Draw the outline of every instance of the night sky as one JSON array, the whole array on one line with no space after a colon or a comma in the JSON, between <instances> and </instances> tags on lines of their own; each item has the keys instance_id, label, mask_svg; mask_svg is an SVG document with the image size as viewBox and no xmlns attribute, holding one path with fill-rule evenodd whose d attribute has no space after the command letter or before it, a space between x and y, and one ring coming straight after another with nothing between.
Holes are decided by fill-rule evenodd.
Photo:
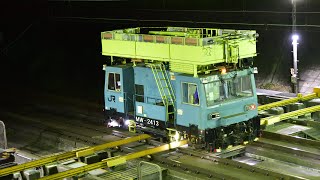
<instances>
[{"instance_id":1,"label":"night sky","mask_svg":"<svg viewBox=\"0 0 320 180\"><path fill-rule=\"evenodd\" d=\"M40 1L15 1L1 2L0 9L0 72L1 88L23 91L25 89L78 97L96 101L102 99L103 93L104 73L101 68L107 58L101 55L100 38L100 31L139 26L170 26L209 27L243 29L256 29L260 35L258 42L258 54L255 63L259 70L258 81L265 80L273 72L272 79L288 85L290 76L289 69L291 65L291 41L290 37L291 29L291 0L202 0L195 1L177 0L121 0L117 1L95 2L53 1L44 2ZM298 32L301 37L299 47L300 71L316 64L320 64L318 45L320 38L320 13L298 13L297 25L308 25L298 27ZM298 12L320 12L320 0L298 0L297 6Z\"/></svg>"}]
</instances>

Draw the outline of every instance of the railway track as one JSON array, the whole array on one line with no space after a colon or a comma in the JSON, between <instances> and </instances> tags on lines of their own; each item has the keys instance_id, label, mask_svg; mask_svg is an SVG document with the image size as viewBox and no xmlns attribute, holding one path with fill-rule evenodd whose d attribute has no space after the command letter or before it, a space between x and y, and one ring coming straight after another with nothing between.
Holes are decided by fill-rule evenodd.
<instances>
[{"instance_id":1,"label":"railway track","mask_svg":"<svg viewBox=\"0 0 320 180\"><path fill-rule=\"evenodd\" d=\"M123 145L134 142L139 141L139 142L148 138L150 138L150 136L146 135L141 135L139 136L135 136L127 139L123 139L118 141L112 142L107 143L91 147L84 148L75 150L68 152L58 154L42 158L41 159L22 164L6 169L4 169L0 170L0 176L4 176L12 174L12 173L21 171L26 169L33 168L41 167L41 166L54 162L62 161L76 157L80 158L86 154L91 153L109 148L117 147Z\"/></svg>"},{"instance_id":2,"label":"railway track","mask_svg":"<svg viewBox=\"0 0 320 180\"><path fill-rule=\"evenodd\" d=\"M195 150L188 148L178 148L178 150L160 154L152 156L152 161L158 164L163 167L173 170L178 171L183 171L198 177L199 176L208 178L221 179L244 179L242 178L251 179L276 179L305 179L302 177L291 175L285 173L281 173L270 170L264 168L252 166L240 162L234 161L230 159L222 158L217 157L210 153L203 151ZM138 146L136 145L132 147L121 147L122 155L125 153L133 153L143 149L146 149L147 145L142 145ZM265 141L259 141L249 145L245 149L254 147L261 146L261 144L269 144ZM268 146L264 146L267 150L278 149L274 147L276 143L269 143L272 147ZM162 144L154 141L153 145L158 146ZM315 145L312 141L309 148ZM247 150L246 153L252 153L252 151ZM296 140L301 143L303 140ZM153 142L153 139L148 143ZM294 152L294 148L291 148ZM305 157L311 157L306 155ZM241 175L239 178L239 173ZM313 179L309 177L308 179ZM287 149L290 149L288 146Z\"/></svg>"},{"instance_id":3,"label":"railway track","mask_svg":"<svg viewBox=\"0 0 320 180\"><path fill-rule=\"evenodd\" d=\"M171 170L182 171L192 174L196 176L201 176L205 178L224 179L258 179L303 179L307 177L296 176L278 172L265 168L248 165L244 163L235 161L231 159L221 158L215 156L207 152L203 151L195 150L188 148L180 148L176 151L173 151L152 156L152 162L156 163L163 167ZM260 142L254 143L246 147L246 153L252 154L252 147L258 147L262 146L268 150L279 150L275 143L269 143L272 147L266 145L266 140ZM133 153L145 149L149 148L152 146L142 145L135 145L121 148L122 152L121 155L124 155L126 153ZM257 153L250 156L258 159L262 160L261 156L258 157ZM286 148L288 153L291 148L285 146L281 149ZM154 145L158 146L163 143L155 142ZM313 152L313 157L318 156L317 152ZM305 157L311 158L310 153L302 157ZM310 175L307 179L314 179ZM310 143L310 148L315 144ZM270 159L273 157L267 157Z\"/></svg>"},{"instance_id":4,"label":"railway track","mask_svg":"<svg viewBox=\"0 0 320 180\"><path fill-rule=\"evenodd\" d=\"M21 130L29 128L38 129L39 132L50 132L58 135L57 136L84 143L91 145L99 144L103 142L98 137L107 134L111 134L113 131L103 126L103 114L98 112L98 105L94 105L93 103L79 102L79 100L73 101L67 98L66 99L61 97L40 95L35 98L32 96L24 99L20 105L16 107L12 107L13 102L6 100L9 105L0 109L0 118L4 120L8 129L17 129L18 133ZM94 109L96 111L88 111ZM19 125L22 128L18 129ZM91 138L96 137L98 138Z\"/></svg>"},{"instance_id":5,"label":"railway track","mask_svg":"<svg viewBox=\"0 0 320 180\"><path fill-rule=\"evenodd\" d=\"M161 166L168 169L185 173L206 179L318 179L320 176L320 168L318 167L320 154L319 149L318 142L300 138L296 139L292 137L283 135L269 133L266 138L262 138L258 141L242 147L238 148L246 150L239 154L236 153L231 159L227 158L219 157L214 154L201 150L196 150L184 147L177 148L177 150L166 153L153 155L151 158L151 162L156 163ZM269 162L274 162L277 167L291 167L286 170L282 170L271 168ZM255 163L254 165L244 161L244 159L250 160ZM280 156L281 152L288 156ZM126 152L131 152L131 150L123 150ZM295 144L289 144L290 141ZM238 151L236 147L234 151ZM241 162L238 158L242 158ZM266 163L269 167L265 165Z\"/></svg>"},{"instance_id":6,"label":"railway track","mask_svg":"<svg viewBox=\"0 0 320 180\"><path fill-rule=\"evenodd\" d=\"M205 153L201 153L197 152L193 153L190 153L190 150L183 150L180 147L179 151L183 154L195 157L202 159L202 163L206 166L212 168L206 168L205 173L209 175L209 177L219 177L222 179L303 179L298 177L297 177L283 173L281 173L267 169L262 168L255 166L250 165L230 159L213 157ZM184 160L184 163L188 163L188 160ZM205 160L209 161L206 163L203 161ZM201 171L197 171L194 173L198 173ZM184 159L189 159L188 157ZM184 166L183 164L179 166ZM196 161L194 157L194 161Z\"/></svg>"},{"instance_id":7,"label":"railway track","mask_svg":"<svg viewBox=\"0 0 320 180\"><path fill-rule=\"evenodd\" d=\"M251 179L253 177L257 179L316 179L320 178L320 169L319 165L320 151L320 142L306 139L288 136L269 132L265 132L265 138L262 138L257 141L241 147L234 149L236 151L239 149L244 149L244 151L240 151L230 158L219 157L214 154L204 151L181 147L177 149L177 151L166 154L153 156L153 159L159 163L171 168L179 169L185 171L198 175L201 174L208 178L231 179ZM276 162L275 167L280 167L290 166L290 169L276 169L270 166L269 162ZM252 162L243 161L244 158ZM238 160L242 157L242 161Z\"/></svg>"},{"instance_id":8,"label":"railway track","mask_svg":"<svg viewBox=\"0 0 320 180\"><path fill-rule=\"evenodd\" d=\"M27 116L20 114L11 113L7 113L2 115L8 120L6 121L7 127L15 129L14 125L18 126L27 127L32 127L40 132L50 132L56 134L61 137L62 136L69 139L74 140L80 142L93 145L100 144L104 141L97 138L91 138L94 137L103 136L104 133L111 134L113 130L107 128L101 129L95 129L86 127L75 121L71 122L66 121L62 118L47 117L46 119L42 116L38 117L34 116ZM14 121L14 124L11 123L10 120Z\"/></svg>"},{"instance_id":9,"label":"railway track","mask_svg":"<svg viewBox=\"0 0 320 180\"><path fill-rule=\"evenodd\" d=\"M180 148L175 152L167 154L153 156L158 163L163 164L170 168L179 169L197 175L201 174L208 178L229 179L320 179L320 173L319 160L320 154L319 150L320 146L315 146L313 141L303 139L295 140L301 143L297 145L288 143L284 143L278 140L261 138L261 140L251 143L245 147L245 152L231 158L232 159L217 157L213 154L205 151L194 150L189 148ZM290 139L293 137L284 137ZM287 170L282 168L287 167Z\"/></svg>"},{"instance_id":10,"label":"railway track","mask_svg":"<svg viewBox=\"0 0 320 180\"><path fill-rule=\"evenodd\" d=\"M232 158L225 158L223 154L217 155L200 150L196 150L189 148L180 148L163 153L160 153L152 156L151 160L164 168L183 173L187 173L195 177L201 177L204 179L300 179L319 179L320 159L319 141L313 141L300 138L296 138L266 131L261 139L244 147L240 147L226 157ZM47 104L38 104L35 102L29 102L14 111L8 112L7 110L0 112L1 117L7 119L8 126L14 127L18 123L23 127L30 126L43 132L49 132L90 146L105 143L109 137L116 137L111 140L118 140L134 135L129 133L104 127L101 120L103 116L96 113L92 113L86 110L85 103L78 107L71 105L59 106L59 103L49 105ZM163 145L164 144L151 139L148 144L141 144L125 145L118 149L117 154L122 156L128 153L133 153L150 148ZM319 127L318 122L298 122L303 125Z\"/></svg>"},{"instance_id":11,"label":"railway track","mask_svg":"<svg viewBox=\"0 0 320 180\"><path fill-rule=\"evenodd\" d=\"M264 136L258 141L250 144L246 147L246 151L245 156L249 158L254 159L262 162L257 164L258 167L282 173L301 178L310 179L320 179L320 165L319 161L320 155L320 142L297 137L268 132L264 132Z\"/></svg>"}]
</instances>

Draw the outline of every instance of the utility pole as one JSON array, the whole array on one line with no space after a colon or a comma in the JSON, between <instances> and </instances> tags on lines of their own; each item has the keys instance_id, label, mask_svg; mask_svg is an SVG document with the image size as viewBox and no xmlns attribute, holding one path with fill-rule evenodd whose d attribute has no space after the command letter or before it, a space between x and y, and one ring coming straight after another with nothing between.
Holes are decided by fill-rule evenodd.
<instances>
[{"instance_id":1,"label":"utility pole","mask_svg":"<svg viewBox=\"0 0 320 180\"><path fill-rule=\"evenodd\" d=\"M292 33L295 34L296 32L296 11L297 13L296 8L296 0L292 0Z\"/></svg>"},{"instance_id":2,"label":"utility pole","mask_svg":"<svg viewBox=\"0 0 320 180\"><path fill-rule=\"evenodd\" d=\"M291 81L293 85L293 92L295 93L299 93L299 86L298 69L298 44L299 36L297 35L296 28L296 7L296 0L292 0L292 36L293 54L293 67L291 70Z\"/></svg>"},{"instance_id":3,"label":"utility pole","mask_svg":"<svg viewBox=\"0 0 320 180\"><path fill-rule=\"evenodd\" d=\"M2 132L3 139L3 143L2 144L4 149L7 149L8 148L7 145L6 128L5 125L3 122L3 121L0 120L0 130L2 130L0 133L1 134Z\"/></svg>"}]
</instances>

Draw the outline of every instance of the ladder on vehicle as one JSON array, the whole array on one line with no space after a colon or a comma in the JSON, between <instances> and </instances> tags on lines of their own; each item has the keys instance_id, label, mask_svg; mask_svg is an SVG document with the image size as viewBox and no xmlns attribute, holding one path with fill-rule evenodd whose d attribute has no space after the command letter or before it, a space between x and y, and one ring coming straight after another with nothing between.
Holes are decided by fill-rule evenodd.
<instances>
[{"instance_id":1,"label":"ladder on vehicle","mask_svg":"<svg viewBox=\"0 0 320 180\"><path fill-rule=\"evenodd\" d=\"M172 121L174 121L174 114L176 109L175 106L175 95L166 69L163 63L159 63L155 64L148 64L148 65L151 69L155 80L163 103L167 110L167 120Z\"/></svg>"}]
</instances>

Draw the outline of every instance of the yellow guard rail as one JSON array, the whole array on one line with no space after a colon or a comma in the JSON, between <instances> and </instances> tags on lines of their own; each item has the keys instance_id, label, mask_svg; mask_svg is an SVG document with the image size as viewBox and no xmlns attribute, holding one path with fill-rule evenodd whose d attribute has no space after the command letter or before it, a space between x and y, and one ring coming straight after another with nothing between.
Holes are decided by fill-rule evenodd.
<instances>
[{"instance_id":1,"label":"yellow guard rail","mask_svg":"<svg viewBox=\"0 0 320 180\"><path fill-rule=\"evenodd\" d=\"M127 154L127 155L110 158L103 160L100 162L88 165L73 169L69 170L56 174L40 178L41 180L45 180L60 179L74 176L78 174L87 172L92 170L101 168L112 167L117 165L122 164L129 160L135 159L149 155L169 150L170 149L176 148L183 145L187 144L187 140L185 140L178 142L174 142L153 148L133 153Z\"/></svg>"},{"instance_id":2,"label":"yellow guard rail","mask_svg":"<svg viewBox=\"0 0 320 180\"><path fill-rule=\"evenodd\" d=\"M320 111L320 105L316 105L318 106L313 106L311 107L298 110L290 112L275 116L271 116L266 118L262 118L260 122L261 125L271 125L284 120L298 116L300 116L309 113Z\"/></svg>"},{"instance_id":3,"label":"yellow guard rail","mask_svg":"<svg viewBox=\"0 0 320 180\"><path fill-rule=\"evenodd\" d=\"M316 87L313 89L313 93L303 96L302 94L298 94L297 97L284 100L276 102L275 102L268 104L262 105L258 107L258 111L267 110L276 107L288 105L294 103L301 101L306 101L314 99L320 97L320 87Z\"/></svg>"},{"instance_id":4,"label":"yellow guard rail","mask_svg":"<svg viewBox=\"0 0 320 180\"><path fill-rule=\"evenodd\" d=\"M132 137L113 142L111 142L91 147L84 148L60 154L54 155L37 160L18 165L3 169L0 169L0 177L8 175L28 169L38 167L40 167L47 164L61 160L67 159L75 157L79 157L94 153L94 152L113 147L115 147L134 142L150 138L152 136L150 136L146 134L142 134L142 135Z\"/></svg>"}]
</instances>

